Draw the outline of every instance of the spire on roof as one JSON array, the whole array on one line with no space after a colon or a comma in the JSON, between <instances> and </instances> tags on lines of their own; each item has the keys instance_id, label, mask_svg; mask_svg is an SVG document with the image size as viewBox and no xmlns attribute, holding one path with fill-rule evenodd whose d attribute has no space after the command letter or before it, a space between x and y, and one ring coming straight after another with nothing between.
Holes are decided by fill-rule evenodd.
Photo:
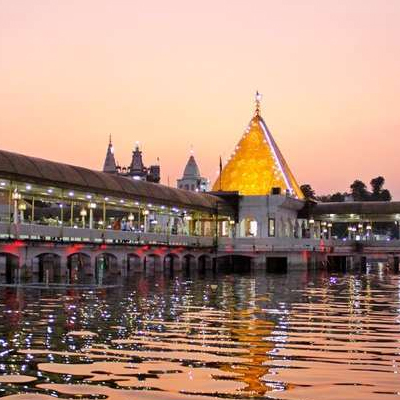
<instances>
[{"instance_id":1,"label":"spire on roof","mask_svg":"<svg viewBox=\"0 0 400 400\"><path fill-rule=\"evenodd\" d=\"M303 198L303 195L296 181L272 136L260 114L260 105L261 95L257 91L255 100L256 104L255 113L233 153L229 158L220 175L215 182L213 187L213 191L237 191L242 195L267 195L271 193L273 188L279 188L283 194L287 193L298 198Z\"/></svg>"},{"instance_id":2,"label":"spire on roof","mask_svg":"<svg viewBox=\"0 0 400 400\"><path fill-rule=\"evenodd\" d=\"M132 153L132 158L130 166L130 171L131 175L140 177L142 178L146 176L147 170L144 165L143 160L142 151L140 150L139 141L136 141L135 144L134 150Z\"/></svg>"},{"instance_id":3,"label":"spire on roof","mask_svg":"<svg viewBox=\"0 0 400 400\"><path fill-rule=\"evenodd\" d=\"M114 147L113 149L111 134L109 136L109 142L107 150L106 156L103 167L103 172L112 173L116 173L117 171L117 167L114 155Z\"/></svg>"},{"instance_id":4,"label":"spire on roof","mask_svg":"<svg viewBox=\"0 0 400 400\"><path fill-rule=\"evenodd\" d=\"M208 182L205 178L200 175L200 171L194 156L193 146L191 146L190 155L184 170L182 178L177 180L177 184L178 188L183 189L194 191L204 191L208 190Z\"/></svg>"},{"instance_id":5,"label":"spire on roof","mask_svg":"<svg viewBox=\"0 0 400 400\"><path fill-rule=\"evenodd\" d=\"M255 100L255 104L256 106L255 111L255 115L258 116L260 115L260 105L262 97L262 93L261 95L258 91L256 91Z\"/></svg>"},{"instance_id":6,"label":"spire on roof","mask_svg":"<svg viewBox=\"0 0 400 400\"><path fill-rule=\"evenodd\" d=\"M200 178L200 172L196 161L193 155L194 154L191 154L188 160L184 170L183 177L188 178L188 177L195 178L193 177Z\"/></svg>"}]
</instances>

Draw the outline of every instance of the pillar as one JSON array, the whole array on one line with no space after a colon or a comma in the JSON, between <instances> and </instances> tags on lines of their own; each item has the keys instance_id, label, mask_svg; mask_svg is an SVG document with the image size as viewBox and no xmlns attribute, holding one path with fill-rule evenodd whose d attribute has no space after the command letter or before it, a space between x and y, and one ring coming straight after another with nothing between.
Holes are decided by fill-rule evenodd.
<instances>
[{"instance_id":1,"label":"pillar","mask_svg":"<svg viewBox=\"0 0 400 400\"><path fill-rule=\"evenodd\" d=\"M85 275L87 275L94 276L95 274L97 263L97 257L94 255L93 254L90 258L90 262L84 264L84 271ZM85 258L84 258L85 260L87 259Z\"/></svg>"},{"instance_id":2,"label":"pillar","mask_svg":"<svg viewBox=\"0 0 400 400\"><path fill-rule=\"evenodd\" d=\"M251 260L251 269L254 270L266 270L266 259L264 255L260 255L262 256L254 257Z\"/></svg>"},{"instance_id":3,"label":"pillar","mask_svg":"<svg viewBox=\"0 0 400 400\"><path fill-rule=\"evenodd\" d=\"M179 257L174 257L173 262L173 270L176 271L181 271L182 269L182 259Z\"/></svg>"},{"instance_id":4,"label":"pillar","mask_svg":"<svg viewBox=\"0 0 400 400\"><path fill-rule=\"evenodd\" d=\"M60 275L63 277L67 276L68 264L68 258L65 256L61 256L60 261Z\"/></svg>"}]
</instances>

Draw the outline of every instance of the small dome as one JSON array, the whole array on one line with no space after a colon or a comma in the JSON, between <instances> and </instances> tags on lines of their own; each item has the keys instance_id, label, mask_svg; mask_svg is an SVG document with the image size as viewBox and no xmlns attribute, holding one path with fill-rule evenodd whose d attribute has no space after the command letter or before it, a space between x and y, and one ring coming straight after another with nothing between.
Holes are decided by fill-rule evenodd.
<instances>
[{"instance_id":1,"label":"small dome","mask_svg":"<svg viewBox=\"0 0 400 400\"><path fill-rule=\"evenodd\" d=\"M196 178L200 178L200 172L197 164L193 156L194 155L191 155L185 167L183 177L186 178L191 178L195 177Z\"/></svg>"}]
</instances>

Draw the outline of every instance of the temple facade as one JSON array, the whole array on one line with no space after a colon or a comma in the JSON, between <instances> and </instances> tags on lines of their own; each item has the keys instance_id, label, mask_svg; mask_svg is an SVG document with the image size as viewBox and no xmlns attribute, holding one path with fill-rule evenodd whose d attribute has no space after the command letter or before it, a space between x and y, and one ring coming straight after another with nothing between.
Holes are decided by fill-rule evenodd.
<instances>
[{"instance_id":1,"label":"temple facade","mask_svg":"<svg viewBox=\"0 0 400 400\"><path fill-rule=\"evenodd\" d=\"M115 159L113 143L110 136L109 144L107 150L106 156L103 167L103 172L130 177L136 180L141 180L155 183L159 183L161 178L160 173L160 168L159 164L152 165L148 167L144 166L142 151L140 150L139 143L136 141L135 147L132 153L132 157L130 165L127 167L122 167L118 165Z\"/></svg>"},{"instance_id":2,"label":"temple facade","mask_svg":"<svg viewBox=\"0 0 400 400\"><path fill-rule=\"evenodd\" d=\"M208 191L209 181L208 179L201 176L199 168L195 159L193 153L192 153L189 158L184 170L182 178L177 180L177 188L181 189L199 192L204 192Z\"/></svg>"}]
</instances>

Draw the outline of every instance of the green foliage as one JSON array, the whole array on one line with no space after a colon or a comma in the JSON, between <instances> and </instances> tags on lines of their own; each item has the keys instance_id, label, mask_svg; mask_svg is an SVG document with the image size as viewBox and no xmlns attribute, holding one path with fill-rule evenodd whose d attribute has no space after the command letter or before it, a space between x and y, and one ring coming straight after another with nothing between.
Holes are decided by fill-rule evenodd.
<instances>
[{"instance_id":1,"label":"green foliage","mask_svg":"<svg viewBox=\"0 0 400 400\"><path fill-rule=\"evenodd\" d=\"M389 190L383 188L385 181L384 177L379 176L370 180L371 191L369 191L366 184L360 180L355 180L350 186L350 193L343 192L345 193L338 192L327 195L316 196L315 192L312 188L310 184L305 184L300 187L306 199L315 199L321 202L344 202L347 196L351 196L354 201L391 201L392 197Z\"/></svg>"}]
</instances>

